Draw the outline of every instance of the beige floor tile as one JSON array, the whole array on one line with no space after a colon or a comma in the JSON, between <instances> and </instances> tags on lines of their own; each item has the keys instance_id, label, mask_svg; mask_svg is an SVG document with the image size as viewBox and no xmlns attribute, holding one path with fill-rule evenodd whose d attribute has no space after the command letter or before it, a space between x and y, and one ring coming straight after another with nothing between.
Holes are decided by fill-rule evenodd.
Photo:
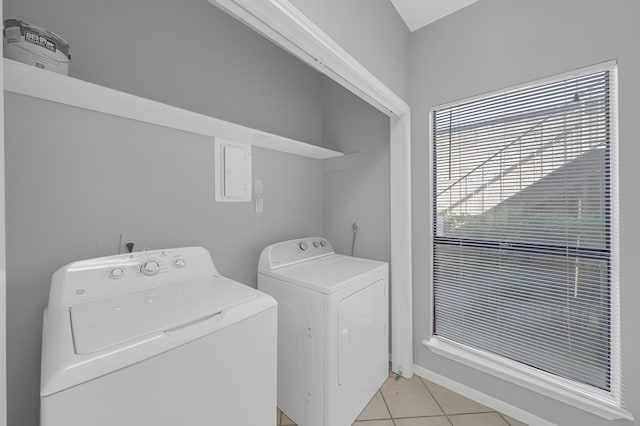
<instances>
[{"instance_id":1,"label":"beige floor tile","mask_svg":"<svg viewBox=\"0 0 640 426\"><path fill-rule=\"evenodd\" d=\"M295 426L295 423L283 412L282 412L280 425L285 426L285 425L288 426L294 425Z\"/></svg>"},{"instance_id":2,"label":"beige floor tile","mask_svg":"<svg viewBox=\"0 0 640 426\"><path fill-rule=\"evenodd\" d=\"M380 391L378 391L365 408L357 419L358 420L369 420L388 419L392 418L381 395Z\"/></svg>"},{"instance_id":3,"label":"beige floor tile","mask_svg":"<svg viewBox=\"0 0 640 426\"><path fill-rule=\"evenodd\" d=\"M520 421L511 417L506 415L507 414L500 413L500 414L507 422L510 426L528 426L527 424Z\"/></svg>"},{"instance_id":4,"label":"beige floor tile","mask_svg":"<svg viewBox=\"0 0 640 426\"><path fill-rule=\"evenodd\" d=\"M434 397L446 414L458 414L475 413L492 412L494 410L465 397L436 384L425 379L422 379L425 384L431 392Z\"/></svg>"},{"instance_id":5,"label":"beige floor tile","mask_svg":"<svg viewBox=\"0 0 640 426\"><path fill-rule=\"evenodd\" d=\"M446 417L442 416L435 417L423 417L415 418L395 419L395 425L398 426L450 426L450 423Z\"/></svg>"},{"instance_id":6,"label":"beige floor tile","mask_svg":"<svg viewBox=\"0 0 640 426\"><path fill-rule=\"evenodd\" d=\"M383 385L381 391L388 406L392 417L414 417L442 415L443 413L421 380L418 376L415 376L409 380L402 378L398 380L391 378L387 379Z\"/></svg>"},{"instance_id":7,"label":"beige floor tile","mask_svg":"<svg viewBox=\"0 0 640 426\"><path fill-rule=\"evenodd\" d=\"M375 420L371 421L357 421L351 426L394 426L393 421L391 420Z\"/></svg>"},{"instance_id":8,"label":"beige floor tile","mask_svg":"<svg viewBox=\"0 0 640 426\"><path fill-rule=\"evenodd\" d=\"M457 415L449 416L450 421L452 422L453 426L510 426L498 413L494 412L492 413L470 414Z\"/></svg>"},{"instance_id":9,"label":"beige floor tile","mask_svg":"<svg viewBox=\"0 0 640 426\"><path fill-rule=\"evenodd\" d=\"M276 409L276 426L279 426L281 423L281 411L278 409Z\"/></svg>"}]
</instances>

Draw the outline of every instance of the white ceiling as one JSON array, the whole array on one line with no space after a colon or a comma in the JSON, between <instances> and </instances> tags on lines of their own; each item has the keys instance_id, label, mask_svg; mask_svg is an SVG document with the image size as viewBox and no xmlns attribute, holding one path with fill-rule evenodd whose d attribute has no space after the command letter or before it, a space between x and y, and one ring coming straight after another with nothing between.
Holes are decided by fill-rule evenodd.
<instances>
[{"instance_id":1,"label":"white ceiling","mask_svg":"<svg viewBox=\"0 0 640 426\"><path fill-rule=\"evenodd\" d=\"M391 0L391 1L407 25L410 31L414 31L445 16L465 7L473 3L478 0Z\"/></svg>"}]
</instances>

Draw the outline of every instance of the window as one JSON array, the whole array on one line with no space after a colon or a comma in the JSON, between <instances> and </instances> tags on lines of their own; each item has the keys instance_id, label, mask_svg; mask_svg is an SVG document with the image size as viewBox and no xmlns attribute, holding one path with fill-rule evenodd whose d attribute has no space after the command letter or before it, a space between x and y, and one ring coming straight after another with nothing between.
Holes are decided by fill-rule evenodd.
<instances>
[{"instance_id":1,"label":"window","mask_svg":"<svg viewBox=\"0 0 640 426\"><path fill-rule=\"evenodd\" d=\"M614 229L616 225L614 149L612 106L614 69L600 70L458 103L432 111L433 175L433 290L434 294L433 335L450 342L576 383L595 393L617 395L617 332L612 325L617 317Z\"/></svg>"}]
</instances>

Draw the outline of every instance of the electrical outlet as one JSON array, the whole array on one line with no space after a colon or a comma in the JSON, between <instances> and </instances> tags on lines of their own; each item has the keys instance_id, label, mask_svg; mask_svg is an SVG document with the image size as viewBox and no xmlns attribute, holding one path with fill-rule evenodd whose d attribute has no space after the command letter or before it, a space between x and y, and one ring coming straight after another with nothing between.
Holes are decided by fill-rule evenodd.
<instances>
[{"instance_id":1,"label":"electrical outlet","mask_svg":"<svg viewBox=\"0 0 640 426\"><path fill-rule=\"evenodd\" d=\"M126 244L133 243L133 251L139 251L143 249L142 245L138 239L137 234L133 233L126 233L119 233L119 246L118 253L128 253L129 250Z\"/></svg>"},{"instance_id":2,"label":"electrical outlet","mask_svg":"<svg viewBox=\"0 0 640 426\"><path fill-rule=\"evenodd\" d=\"M261 197L256 197L254 200L255 213L262 213L264 209L263 198Z\"/></svg>"}]
</instances>

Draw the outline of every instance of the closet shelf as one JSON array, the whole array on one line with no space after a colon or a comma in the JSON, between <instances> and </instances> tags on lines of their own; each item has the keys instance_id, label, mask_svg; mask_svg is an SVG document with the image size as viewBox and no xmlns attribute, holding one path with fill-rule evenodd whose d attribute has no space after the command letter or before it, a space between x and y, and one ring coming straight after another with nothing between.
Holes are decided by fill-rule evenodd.
<instances>
[{"instance_id":1,"label":"closet shelf","mask_svg":"<svg viewBox=\"0 0 640 426\"><path fill-rule=\"evenodd\" d=\"M317 159L324 159L342 156L342 153L251 128L140 97L28 65L4 58L4 82L6 91L133 120L212 137L218 137L259 147Z\"/></svg>"}]
</instances>

